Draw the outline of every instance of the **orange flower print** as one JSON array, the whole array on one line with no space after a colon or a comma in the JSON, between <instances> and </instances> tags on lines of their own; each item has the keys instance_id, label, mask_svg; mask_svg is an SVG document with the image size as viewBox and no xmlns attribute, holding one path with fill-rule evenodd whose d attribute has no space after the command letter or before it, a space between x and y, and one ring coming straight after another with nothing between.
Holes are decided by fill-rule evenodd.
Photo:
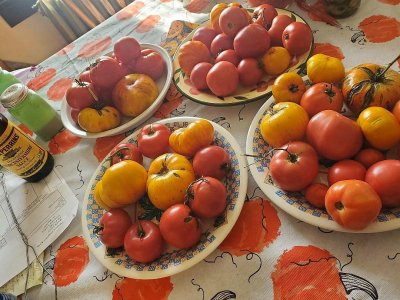
<instances>
[{"instance_id":1,"label":"orange flower print","mask_svg":"<svg viewBox=\"0 0 400 300\"><path fill-rule=\"evenodd\" d=\"M145 33L153 29L159 22L161 18L159 15L150 15L140 22L136 28L135 31L139 33Z\"/></svg>"},{"instance_id":2,"label":"orange flower print","mask_svg":"<svg viewBox=\"0 0 400 300\"><path fill-rule=\"evenodd\" d=\"M183 98L182 94L178 91L173 83L172 82L169 89L163 102L156 112L154 113L153 117L161 119L169 117L172 112L176 109L182 104Z\"/></svg>"},{"instance_id":3,"label":"orange flower print","mask_svg":"<svg viewBox=\"0 0 400 300\"><path fill-rule=\"evenodd\" d=\"M41 72L34 78L30 80L27 84L28 88L32 90L37 91L44 87L45 86L53 79L57 72L56 71L54 68L48 68Z\"/></svg>"},{"instance_id":4,"label":"orange flower print","mask_svg":"<svg viewBox=\"0 0 400 300\"><path fill-rule=\"evenodd\" d=\"M198 13L202 11L207 8L207 7L210 3L210 1L206 0L191 0L189 4L185 7L187 11L194 13Z\"/></svg>"},{"instance_id":5,"label":"orange flower print","mask_svg":"<svg viewBox=\"0 0 400 300\"><path fill-rule=\"evenodd\" d=\"M89 250L82 236L76 236L71 238L62 244L58 250L55 258L54 271L54 275L55 283L58 287L67 286L72 283L78 280L79 277L86 267L89 261Z\"/></svg>"},{"instance_id":6,"label":"orange flower print","mask_svg":"<svg viewBox=\"0 0 400 300\"><path fill-rule=\"evenodd\" d=\"M395 5L400 4L400 0L377 0L379 1L386 4Z\"/></svg>"},{"instance_id":7,"label":"orange flower print","mask_svg":"<svg viewBox=\"0 0 400 300\"><path fill-rule=\"evenodd\" d=\"M33 134L33 133L27 126L23 124L20 124L18 125L19 129L20 129L26 134L30 136L34 135Z\"/></svg>"},{"instance_id":8,"label":"orange flower print","mask_svg":"<svg viewBox=\"0 0 400 300\"><path fill-rule=\"evenodd\" d=\"M167 300L169 295L173 289L173 285L169 277L159 279L151 280L139 280L135 279L125 278L115 284L115 287L112 293L112 299L115 300Z\"/></svg>"},{"instance_id":9,"label":"orange flower print","mask_svg":"<svg viewBox=\"0 0 400 300\"><path fill-rule=\"evenodd\" d=\"M65 55L71 51L74 48L75 44L73 43L71 43L69 44L56 53L56 55L61 56Z\"/></svg>"},{"instance_id":10,"label":"orange flower print","mask_svg":"<svg viewBox=\"0 0 400 300\"><path fill-rule=\"evenodd\" d=\"M134 2L124 8L118 12L117 17L118 20L122 20L129 19L137 15L140 11L145 5L143 2L139 1L134 1Z\"/></svg>"},{"instance_id":11,"label":"orange flower print","mask_svg":"<svg viewBox=\"0 0 400 300\"><path fill-rule=\"evenodd\" d=\"M114 136L104 137L96 139L95 145L94 146L93 151L94 157L95 155L99 162L101 162L113 148L125 138L125 134L120 134Z\"/></svg>"},{"instance_id":12,"label":"orange flower print","mask_svg":"<svg viewBox=\"0 0 400 300\"><path fill-rule=\"evenodd\" d=\"M81 140L81 138L74 135L69 131L65 129L64 129L51 139L48 145L50 154L61 154L66 152L75 147Z\"/></svg>"},{"instance_id":13,"label":"orange flower print","mask_svg":"<svg viewBox=\"0 0 400 300\"><path fill-rule=\"evenodd\" d=\"M109 36L93 41L87 43L79 50L78 57L83 57L88 58L93 57L100 53L106 49L110 46L112 42L112 38Z\"/></svg>"},{"instance_id":14,"label":"orange flower print","mask_svg":"<svg viewBox=\"0 0 400 300\"><path fill-rule=\"evenodd\" d=\"M343 59L345 58L340 48L329 43L315 43L315 46L313 54L317 54L320 53L333 57L335 57L342 60Z\"/></svg>"},{"instance_id":15,"label":"orange flower print","mask_svg":"<svg viewBox=\"0 0 400 300\"><path fill-rule=\"evenodd\" d=\"M72 85L73 80L69 78L62 78L58 80L49 88L47 92L47 96L49 100L57 101L61 101L63 98L66 92Z\"/></svg>"},{"instance_id":16,"label":"orange flower print","mask_svg":"<svg viewBox=\"0 0 400 300\"><path fill-rule=\"evenodd\" d=\"M396 18L379 15L373 15L363 20L359 25L359 29L363 31L368 41L375 43L381 43L389 41L394 39L400 36L400 22Z\"/></svg>"},{"instance_id":17,"label":"orange flower print","mask_svg":"<svg viewBox=\"0 0 400 300\"><path fill-rule=\"evenodd\" d=\"M245 255L249 251L259 253L279 236L280 232L279 231L281 223L276 210L268 201L258 197L258 198L245 202L240 215L232 230L218 248L222 251L227 251L234 255L239 256ZM242 250L248 250L247 252Z\"/></svg>"}]
</instances>

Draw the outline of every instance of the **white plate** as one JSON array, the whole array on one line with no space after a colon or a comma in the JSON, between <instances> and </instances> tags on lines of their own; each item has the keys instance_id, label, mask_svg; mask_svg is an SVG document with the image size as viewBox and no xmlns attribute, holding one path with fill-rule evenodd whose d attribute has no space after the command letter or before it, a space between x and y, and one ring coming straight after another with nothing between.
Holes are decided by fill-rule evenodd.
<instances>
[{"instance_id":1,"label":"white plate","mask_svg":"<svg viewBox=\"0 0 400 300\"><path fill-rule=\"evenodd\" d=\"M172 61L167 51L158 45L148 44L141 44L141 49L151 49L157 51L163 58L166 64L166 72L156 82L159 90L159 94L157 98L150 107L146 109L143 113L133 119L125 117L122 118L122 125L106 131L97 133L90 133L83 130L78 126L72 118L70 113L71 109L67 104L66 100L64 99L61 106L61 118L65 128L66 128L74 134L84 138L97 138L116 135L136 127L144 122L152 116L161 105L171 83L173 72Z\"/></svg>"},{"instance_id":2,"label":"white plate","mask_svg":"<svg viewBox=\"0 0 400 300\"><path fill-rule=\"evenodd\" d=\"M211 122L215 129L214 144L224 148L230 155L232 169L226 177L224 181L228 191L228 204L223 217L218 219L219 224L213 221L206 222L200 221L203 233L200 242L189 250L178 250L169 247L159 259L149 264L142 264L134 262L124 253L120 253L115 257L106 255L106 249L97 236L93 232L94 226L98 225L100 219L104 212L94 201L93 193L96 184L109 166L108 156L102 161L94 173L88 186L82 205L82 221L83 233L90 250L101 263L107 268L118 275L138 279L152 279L166 277L183 271L195 265L215 250L228 234L239 216L246 196L248 177L245 160L239 145L235 139L226 129L215 123ZM176 118L166 119L155 122L164 124L172 130L183 127L198 119L193 117L180 117ZM139 129L122 142L136 143ZM128 212L132 207L127 207Z\"/></svg>"},{"instance_id":3,"label":"white plate","mask_svg":"<svg viewBox=\"0 0 400 300\"><path fill-rule=\"evenodd\" d=\"M300 193L289 193L272 184L272 180L270 177L268 167L272 153L267 154L272 148L262 138L259 126L263 117L268 109L274 105L274 98L272 97L259 109L252 122L247 136L246 145L246 154L257 155L262 158L247 157L248 162L253 177L258 185L270 200L280 208L294 217L309 224L329 230L345 232L364 233L382 232L400 228L400 208L382 210L377 219L377 220L364 229L359 231L355 231L344 228L338 224L327 214L326 210L317 208L308 203Z\"/></svg>"}]
</instances>

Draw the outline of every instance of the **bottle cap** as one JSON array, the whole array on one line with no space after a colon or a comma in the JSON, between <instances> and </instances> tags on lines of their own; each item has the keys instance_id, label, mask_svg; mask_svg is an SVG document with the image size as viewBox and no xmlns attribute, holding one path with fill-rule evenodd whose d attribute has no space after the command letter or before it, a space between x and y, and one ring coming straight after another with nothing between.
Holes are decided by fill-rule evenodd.
<instances>
[{"instance_id":1,"label":"bottle cap","mask_svg":"<svg viewBox=\"0 0 400 300\"><path fill-rule=\"evenodd\" d=\"M28 94L29 90L25 85L18 83L10 86L1 94L0 99L1 104L6 108L12 108L14 107L24 100Z\"/></svg>"}]
</instances>

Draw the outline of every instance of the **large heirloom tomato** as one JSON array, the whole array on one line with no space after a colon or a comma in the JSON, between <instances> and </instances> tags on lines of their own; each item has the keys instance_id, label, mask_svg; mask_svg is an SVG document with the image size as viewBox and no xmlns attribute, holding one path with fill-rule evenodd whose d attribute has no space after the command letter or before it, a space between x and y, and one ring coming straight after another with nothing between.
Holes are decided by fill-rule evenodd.
<instances>
[{"instance_id":1,"label":"large heirloom tomato","mask_svg":"<svg viewBox=\"0 0 400 300\"><path fill-rule=\"evenodd\" d=\"M103 244L110 248L118 248L124 246L124 239L125 235L132 223L129 214L123 209L118 208L114 208L104 213L104 214L101 218L99 224L100 225L98 229L96 227L96 230Z\"/></svg>"},{"instance_id":2,"label":"large heirloom tomato","mask_svg":"<svg viewBox=\"0 0 400 300\"><path fill-rule=\"evenodd\" d=\"M80 127L84 130L88 132L94 133L101 132L114 128L120 125L121 119L119 111L115 108L111 106L105 106L100 110L89 107L82 109L78 114L78 123Z\"/></svg>"},{"instance_id":3,"label":"large heirloom tomato","mask_svg":"<svg viewBox=\"0 0 400 300\"><path fill-rule=\"evenodd\" d=\"M226 61L220 61L215 64L209 71L206 77L207 86L211 91L214 95L218 96L223 97L233 94L237 88L239 81L239 73L236 67L233 63Z\"/></svg>"},{"instance_id":4,"label":"large heirloom tomato","mask_svg":"<svg viewBox=\"0 0 400 300\"><path fill-rule=\"evenodd\" d=\"M340 160L349 158L353 156L361 149L363 138L361 130L357 123L335 111L329 110L325 110L320 112L311 118L308 124L306 134L308 142L315 148L319 155L331 160Z\"/></svg>"},{"instance_id":5,"label":"large heirloom tomato","mask_svg":"<svg viewBox=\"0 0 400 300\"><path fill-rule=\"evenodd\" d=\"M210 52L206 45L199 41L188 41L181 46L178 53L178 58L179 64L182 69L187 76L190 76L190 74L195 65L202 62L210 62Z\"/></svg>"},{"instance_id":6,"label":"large heirloom tomato","mask_svg":"<svg viewBox=\"0 0 400 300\"><path fill-rule=\"evenodd\" d=\"M281 102L273 106L272 110L268 111L262 119L260 126L261 135L265 141L273 147L279 147L291 141L301 140L305 135L308 122L309 122L309 118L305 110L298 104L291 102Z\"/></svg>"},{"instance_id":7,"label":"large heirloom tomato","mask_svg":"<svg viewBox=\"0 0 400 300\"><path fill-rule=\"evenodd\" d=\"M257 57L265 53L269 49L270 45L270 38L267 30L258 24L250 24L238 32L234 39L233 45L237 55L243 58L252 57Z\"/></svg>"},{"instance_id":8,"label":"large heirloom tomato","mask_svg":"<svg viewBox=\"0 0 400 300\"><path fill-rule=\"evenodd\" d=\"M323 82L330 83L339 83L344 78L345 74L345 69L343 63L337 58L333 57L323 54L319 53L312 56L307 62L307 74L310 80L315 83L319 83Z\"/></svg>"},{"instance_id":9,"label":"large heirloom tomato","mask_svg":"<svg viewBox=\"0 0 400 300\"><path fill-rule=\"evenodd\" d=\"M167 153L153 160L148 170L147 191L148 196L153 205L160 209L164 210L174 204L184 202L186 191L191 182L193 182L195 178L194 171L191 164L187 158L179 154L173 153Z\"/></svg>"},{"instance_id":10,"label":"large heirloom tomato","mask_svg":"<svg viewBox=\"0 0 400 300\"><path fill-rule=\"evenodd\" d=\"M138 146L141 153L145 156L153 159L169 151L169 140L170 132L168 127L163 124L154 123L154 124L145 125L140 131L138 137Z\"/></svg>"},{"instance_id":11,"label":"large heirloom tomato","mask_svg":"<svg viewBox=\"0 0 400 300\"><path fill-rule=\"evenodd\" d=\"M345 228L355 230L359 230L363 229L376 219L382 206L379 196L369 184L363 181L357 180L344 180L333 184L329 189L325 197L325 206L330 216L338 223Z\"/></svg>"},{"instance_id":12,"label":"large heirloom tomato","mask_svg":"<svg viewBox=\"0 0 400 300\"><path fill-rule=\"evenodd\" d=\"M237 2L233 2L228 5L225 3L219 3L215 5L212 9L210 13L210 22L213 29L220 33L221 31L219 24L219 18L221 14L226 8L231 7L241 7L241 4Z\"/></svg>"},{"instance_id":13,"label":"large heirloom tomato","mask_svg":"<svg viewBox=\"0 0 400 300\"><path fill-rule=\"evenodd\" d=\"M234 38L239 31L250 23L249 16L246 10L245 10L240 7L229 7L223 10L219 18L219 26L222 32L233 38Z\"/></svg>"},{"instance_id":14,"label":"large heirloom tomato","mask_svg":"<svg viewBox=\"0 0 400 300\"><path fill-rule=\"evenodd\" d=\"M256 23L262 26L267 30L269 30L272 24L273 20L278 14L274 6L273 6L269 4L264 4L259 6L254 10L254 12L252 18L254 23Z\"/></svg>"}]
</instances>

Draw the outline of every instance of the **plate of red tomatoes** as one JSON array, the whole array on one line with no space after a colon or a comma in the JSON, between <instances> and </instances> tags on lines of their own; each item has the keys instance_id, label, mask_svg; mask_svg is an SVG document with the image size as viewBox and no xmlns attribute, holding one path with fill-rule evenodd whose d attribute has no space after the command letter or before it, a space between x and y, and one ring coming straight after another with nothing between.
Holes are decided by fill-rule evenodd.
<instances>
[{"instance_id":1,"label":"plate of red tomatoes","mask_svg":"<svg viewBox=\"0 0 400 300\"><path fill-rule=\"evenodd\" d=\"M181 272L195 265L216 249L229 233L238 218L245 199L248 178L244 157L236 140L226 129L211 121L192 117L179 117L159 121L155 123L146 125L132 134L115 147L100 164L92 176L85 195L82 208L82 224L84 236L91 251L106 268L121 276L140 279L149 279L160 278Z\"/></svg>"},{"instance_id":2,"label":"plate of red tomatoes","mask_svg":"<svg viewBox=\"0 0 400 300\"><path fill-rule=\"evenodd\" d=\"M254 9L245 9L237 3L226 4L220 3L215 5L210 14L210 20L202 25L187 36L179 46L173 59L174 74L173 81L180 92L193 101L206 105L223 106L238 105L270 97L272 84L277 76L285 72L300 72L311 53L313 42L313 35L310 27L301 17L288 10L275 8L269 4L262 5Z\"/></svg>"}]
</instances>

